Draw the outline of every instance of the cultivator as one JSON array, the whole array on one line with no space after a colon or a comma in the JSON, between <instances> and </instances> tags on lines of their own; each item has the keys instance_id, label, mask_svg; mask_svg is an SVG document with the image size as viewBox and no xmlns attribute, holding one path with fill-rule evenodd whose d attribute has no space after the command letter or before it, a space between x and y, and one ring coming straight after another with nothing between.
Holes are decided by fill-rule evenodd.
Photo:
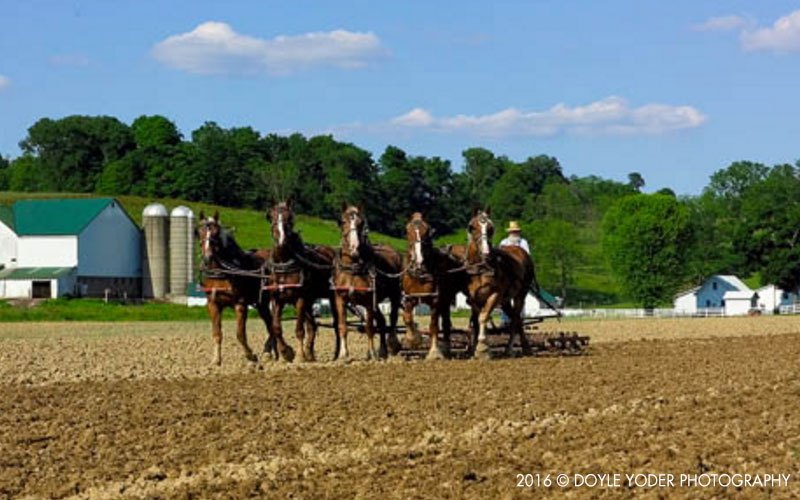
<instances>
[{"instance_id":1,"label":"cultivator","mask_svg":"<svg viewBox=\"0 0 800 500\"><path fill-rule=\"evenodd\" d=\"M523 327L524 334L534 356L574 356L588 354L589 336L582 336L574 331L542 332L538 330L538 324L544 321L545 317L524 318ZM509 333L507 326L497 326L491 323L487 331L488 343L492 351L499 354L504 351L508 341ZM451 334L451 356L456 357L464 357L468 355L469 339L469 329L452 329ZM413 350L404 349L402 353L409 357L419 357L425 355L430 346L430 338L426 329L418 330L423 336L423 342L421 346ZM513 347L515 355L522 355L521 343L518 339ZM404 327L398 325L398 335L402 336L406 332ZM441 332L438 338L443 339Z\"/></svg>"}]
</instances>

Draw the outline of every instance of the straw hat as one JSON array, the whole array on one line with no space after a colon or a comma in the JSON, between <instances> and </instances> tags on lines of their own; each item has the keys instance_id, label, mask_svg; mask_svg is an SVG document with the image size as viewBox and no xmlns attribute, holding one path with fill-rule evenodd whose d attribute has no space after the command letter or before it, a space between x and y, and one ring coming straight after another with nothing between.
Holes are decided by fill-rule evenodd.
<instances>
[{"instance_id":1,"label":"straw hat","mask_svg":"<svg viewBox=\"0 0 800 500\"><path fill-rule=\"evenodd\" d=\"M517 221L510 221L507 230L507 232L511 233L512 232L520 232L523 230L520 226Z\"/></svg>"}]
</instances>

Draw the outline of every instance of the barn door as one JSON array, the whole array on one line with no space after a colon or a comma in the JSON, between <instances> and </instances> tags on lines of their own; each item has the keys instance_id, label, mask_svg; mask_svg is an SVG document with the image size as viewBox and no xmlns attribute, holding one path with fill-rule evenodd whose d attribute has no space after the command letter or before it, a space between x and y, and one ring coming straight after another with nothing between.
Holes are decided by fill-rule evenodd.
<instances>
[{"instance_id":1,"label":"barn door","mask_svg":"<svg viewBox=\"0 0 800 500\"><path fill-rule=\"evenodd\" d=\"M51 298L51 281L47 280L48 281L33 281L32 286L32 298Z\"/></svg>"}]
</instances>

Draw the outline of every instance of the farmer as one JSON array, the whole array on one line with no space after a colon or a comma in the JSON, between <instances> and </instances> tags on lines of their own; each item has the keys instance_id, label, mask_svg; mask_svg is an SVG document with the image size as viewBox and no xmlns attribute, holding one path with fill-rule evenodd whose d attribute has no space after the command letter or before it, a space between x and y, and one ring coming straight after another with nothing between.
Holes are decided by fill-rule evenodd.
<instances>
[{"instance_id":1,"label":"farmer","mask_svg":"<svg viewBox=\"0 0 800 500\"><path fill-rule=\"evenodd\" d=\"M522 236L522 230L518 222L513 220L509 222L507 230L508 236L500 242L500 247L513 246L521 247L526 253L530 254L530 251L528 243Z\"/></svg>"}]
</instances>

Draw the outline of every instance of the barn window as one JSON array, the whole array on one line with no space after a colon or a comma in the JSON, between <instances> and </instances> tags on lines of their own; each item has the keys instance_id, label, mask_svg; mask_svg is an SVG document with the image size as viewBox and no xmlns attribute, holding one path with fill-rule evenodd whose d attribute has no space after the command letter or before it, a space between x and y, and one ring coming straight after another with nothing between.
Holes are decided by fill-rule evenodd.
<instances>
[{"instance_id":1,"label":"barn window","mask_svg":"<svg viewBox=\"0 0 800 500\"><path fill-rule=\"evenodd\" d=\"M717 290L718 286L717 282L713 282L712 284L712 288L713 290Z\"/></svg>"},{"instance_id":2,"label":"barn window","mask_svg":"<svg viewBox=\"0 0 800 500\"><path fill-rule=\"evenodd\" d=\"M789 294L787 292L783 292L782 295L782 299L786 300L787 299L789 298Z\"/></svg>"},{"instance_id":3,"label":"barn window","mask_svg":"<svg viewBox=\"0 0 800 500\"><path fill-rule=\"evenodd\" d=\"M711 301L707 299L706 302L706 307L710 307L711 305Z\"/></svg>"}]
</instances>

